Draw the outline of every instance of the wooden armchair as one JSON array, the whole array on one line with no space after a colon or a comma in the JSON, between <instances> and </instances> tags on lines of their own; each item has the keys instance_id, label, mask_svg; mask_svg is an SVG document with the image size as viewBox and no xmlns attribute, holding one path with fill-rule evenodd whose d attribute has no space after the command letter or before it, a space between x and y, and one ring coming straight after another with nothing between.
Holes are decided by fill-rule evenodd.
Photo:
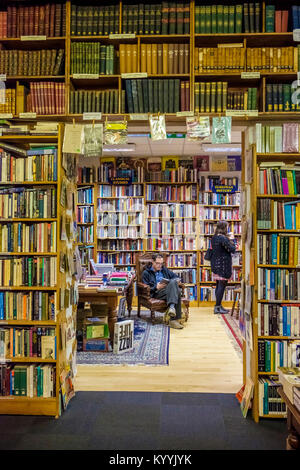
<instances>
[{"instance_id":1,"label":"wooden armchair","mask_svg":"<svg viewBox=\"0 0 300 470\"><path fill-rule=\"evenodd\" d=\"M147 265L152 264L152 253L144 253L144 254L137 256L136 276L137 284L137 291L138 303L137 314L140 318L140 311L142 306L150 310L152 323L156 322L155 321L155 312L165 313L167 309L167 303L163 300L152 298L150 295L150 286L142 282L142 276L143 272ZM180 322L187 321L189 314L189 300L182 297L182 316ZM163 253L164 263L166 262L167 256L165 253ZM168 324L169 320L165 315L164 319ZM179 284L180 286L184 286L183 284Z\"/></svg>"}]
</instances>

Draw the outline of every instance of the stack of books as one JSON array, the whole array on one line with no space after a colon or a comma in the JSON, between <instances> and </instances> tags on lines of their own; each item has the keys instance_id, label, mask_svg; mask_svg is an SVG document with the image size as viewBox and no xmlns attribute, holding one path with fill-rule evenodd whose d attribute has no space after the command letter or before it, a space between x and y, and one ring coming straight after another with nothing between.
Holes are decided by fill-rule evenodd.
<instances>
[{"instance_id":1,"label":"stack of books","mask_svg":"<svg viewBox=\"0 0 300 470\"><path fill-rule=\"evenodd\" d=\"M261 4L257 2L255 3L247 3L235 5L195 5L195 30L196 34L214 34L251 33L256 33L261 32Z\"/></svg>"},{"instance_id":2,"label":"stack of books","mask_svg":"<svg viewBox=\"0 0 300 470\"><path fill-rule=\"evenodd\" d=\"M95 91L87 90L71 90L70 95L69 110L70 114L81 114L87 112L99 112L107 114L114 114L118 113L119 105L118 107L119 93L117 89L108 89L106 90ZM121 112L124 112L123 100L122 103ZM124 93L125 96L125 90Z\"/></svg>"},{"instance_id":3,"label":"stack of books","mask_svg":"<svg viewBox=\"0 0 300 470\"><path fill-rule=\"evenodd\" d=\"M9 76L53 76L59 75L62 70L63 61L65 52L64 49L54 49L32 50L16 50L10 49L8 50L0 50L0 73Z\"/></svg>"},{"instance_id":4,"label":"stack of books","mask_svg":"<svg viewBox=\"0 0 300 470\"><path fill-rule=\"evenodd\" d=\"M296 406L297 409L300 410L300 405L299 401L300 393L300 367L279 367L278 372L278 379L282 386L285 394L291 403Z\"/></svg>"},{"instance_id":5,"label":"stack of books","mask_svg":"<svg viewBox=\"0 0 300 470\"><path fill-rule=\"evenodd\" d=\"M108 318L107 314L102 316L92 317L84 319L84 324L83 351L98 351L107 352L109 349L109 337L110 337L108 325Z\"/></svg>"},{"instance_id":6,"label":"stack of books","mask_svg":"<svg viewBox=\"0 0 300 470\"><path fill-rule=\"evenodd\" d=\"M279 33L288 31L288 26L289 10L279 10L275 9L275 5L266 5L265 22L265 31L268 33L274 32ZM297 25L298 23L298 6L292 6L292 13L293 23L295 20L295 14L297 14Z\"/></svg>"},{"instance_id":7,"label":"stack of books","mask_svg":"<svg viewBox=\"0 0 300 470\"><path fill-rule=\"evenodd\" d=\"M267 83L266 88L266 112L294 112L300 110L300 103L298 103L292 98L294 93L296 89L292 85L288 83L282 84L271 84Z\"/></svg>"}]
</instances>

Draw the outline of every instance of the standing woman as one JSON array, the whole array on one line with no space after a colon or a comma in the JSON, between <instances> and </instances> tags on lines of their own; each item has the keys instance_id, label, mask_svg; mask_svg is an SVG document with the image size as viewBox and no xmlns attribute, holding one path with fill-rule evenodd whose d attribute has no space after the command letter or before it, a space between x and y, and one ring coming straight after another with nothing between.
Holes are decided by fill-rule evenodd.
<instances>
[{"instance_id":1,"label":"standing woman","mask_svg":"<svg viewBox=\"0 0 300 470\"><path fill-rule=\"evenodd\" d=\"M227 222L221 221L217 223L217 225L214 236L212 237L211 244L212 251L211 262L211 267L213 279L216 283L216 288L215 292L216 298L216 304L214 308L214 314L224 314L230 312L221 305L226 286L232 275L232 254L236 251L236 247L233 241L233 234L228 235L228 226Z\"/></svg>"}]
</instances>

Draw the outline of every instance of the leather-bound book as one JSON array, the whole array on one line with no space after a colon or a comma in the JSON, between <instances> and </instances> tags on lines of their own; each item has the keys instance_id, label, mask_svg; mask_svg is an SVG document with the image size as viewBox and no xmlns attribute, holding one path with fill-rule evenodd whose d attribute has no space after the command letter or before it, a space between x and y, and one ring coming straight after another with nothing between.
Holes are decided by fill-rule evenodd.
<instances>
[{"instance_id":1,"label":"leather-bound book","mask_svg":"<svg viewBox=\"0 0 300 470\"><path fill-rule=\"evenodd\" d=\"M36 35L40 34L39 33L39 8L40 8L37 4L34 8L34 30L33 34Z\"/></svg>"},{"instance_id":2,"label":"leather-bound book","mask_svg":"<svg viewBox=\"0 0 300 470\"><path fill-rule=\"evenodd\" d=\"M168 51L168 47L169 45L165 43L163 43L163 73L164 75L168 74L168 56L169 52Z\"/></svg>"},{"instance_id":3,"label":"leather-bound book","mask_svg":"<svg viewBox=\"0 0 300 470\"><path fill-rule=\"evenodd\" d=\"M26 36L30 35L29 34L29 7L26 6L24 9L24 13L23 30L23 34Z\"/></svg>"},{"instance_id":4,"label":"leather-bound book","mask_svg":"<svg viewBox=\"0 0 300 470\"><path fill-rule=\"evenodd\" d=\"M169 44L168 47L168 74L173 74L174 72L174 44Z\"/></svg>"},{"instance_id":5,"label":"leather-bound book","mask_svg":"<svg viewBox=\"0 0 300 470\"><path fill-rule=\"evenodd\" d=\"M157 74L157 68L158 70L157 63L157 45L156 43L151 45L151 62L152 74Z\"/></svg>"},{"instance_id":6,"label":"leather-bound book","mask_svg":"<svg viewBox=\"0 0 300 470\"><path fill-rule=\"evenodd\" d=\"M179 72L179 44L174 44L173 57L174 57L173 64L173 72L174 74L178 74Z\"/></svg>"},{"instance_id":7,"label":"leather-bound book","mask_svg":"<svg viewBox=\"0 0 300 470\"><path fill-rule=\"evenodd\" d=\"M181 81L180 84L180 111L186 111L186 98L185 85L185 81Z\"/></svg>"},{"instance_id":8,"label":"leather-bound book","mask_svg":"<svg viewBox=\"0 0 300 470\"><path fill-rule=\"evenodd\" d=\"M189 44L187 43L188 44L184 44L184 73L189 73L189 63L190 57Z\"/></svg>"},{"instance_id":9,"label":"leather-bound book","mask_svg":"<svg viewBox=\"0 0 300 470\"><path fill-rule=\"evenodd\" d=\"M40 35L44 35L45 27L45 7L43 4L39 9L39 21L38 34Z\"/></svg>"},{"instance_id":10,"label":"leather-bound book","mask_svg":"<svg viewBox=\"0 0 300 470\"><path fill-rule=\"evenodd\" d=\"M189 111L190 109L190 85L189 81L185 81L185 103L186 109L184 110Z\"/></svg>"},{"instance_id":11,"label":"leather-bound book","mask_svg":"<svg viewBox=\"0 0 300 470\"><path fill-rule=\"evenodd\" d=\"M152 74L152 49L151 44L147 44L146 46L146 50L147 68L147 72L148 74Z\"/></svg>"},{"instance_id":12,"label":"leather-bound book","mask_svg":"<svg viewBox=\"0 0 300 470\"><path fill-rule=\"evenodd\" d=\"M59 37L61 34L61 27L62 9L62 5L60 4L56 4L55 13L55 20L54 35L55 37Z\"/></svg>"},{"instance_id":13,"label":"leather-bound book","mask_svg":"<svg viewBox=\"0 0 300 470\"><path fill-rule=\"evenodd\" d=\"M157 43L157 73L159 74L163 74L163 44L159 43L158 45Z\"/></svg>"},{"instance_id":14,"label":"leather-bound book","mask_svg":"<svg viewBox=\"0 0 300 470\"><path fill-rule=\"evenodd\" d=\"M50 5L49 3L45 5L45 33L46 37L50 37Z\"/></svg>"}]
</instances>

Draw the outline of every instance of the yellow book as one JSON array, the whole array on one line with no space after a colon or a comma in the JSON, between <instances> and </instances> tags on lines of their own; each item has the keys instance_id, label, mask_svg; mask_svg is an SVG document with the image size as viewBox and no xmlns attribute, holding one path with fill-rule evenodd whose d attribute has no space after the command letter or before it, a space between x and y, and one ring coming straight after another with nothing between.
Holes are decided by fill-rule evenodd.
<instances>
[{"instance_id":1,"label":"yellow book","mask_svg":"<svg viewBox=\"0 0 300 470\"><path fill-rule=\"evenodd\" d=\"M147 58L147 72L148 74L152 74L152 46L151 44L147 44L146 46Z\"/></svg>"},{"instance_id":2,"label":"yellow book","mask_svg":"<svg viewBox=\"0 0 300 470\"><path fill-rule=\"evenodd\" d=\"M198 51L199 49L199 54L198 67L198 71L199 73L203 72L203 59L204 55L203 48L199 48Z\"/></svg>"},{"instance_id":3,"label":"yellow book","mask_svg":"<svg viewBox=\"0 0 300 470\"><path fill-rule=\"evenodd\" d=\"M203 63L202 72L207 72L207 48L203 48Z\"/></svg>"},{"instance_id":4,"label":"yellow book","mask_svg":"<svg viewBox=\"0 0 300 470\"><path fill-rule=\"evenodd\" d=\"M199 63L199 48L196 47L195 49L194 56L194 69L196 73L198 73Z\"/></svg>"},{"instance_id":5,"label":"yellow book","mask_svg":"<svg viewBox=\"0 0 300 470\"><path fill-rule=\"evenodd\" d=\"M297 52L298 48L296 46L295 48L291 46L291 47L288 48L288 58L289 56L288 63L289 69L297 71L298 69L298 56Z\"/></svg>"},{"instance_id":6,"label":"yellow book","mask_svg":"<svg viewBox=\"0 0 300 470\"><path fill-rule=\"evenodd\" d=\"M157 44L152 44L151 47L152 60L151 64L152 70L152 74L157 74Z\"/></svg>"},{"instance_id":7,"label":"yellow book","mask_svg":"<svg viewBox=\"0 0 300 470\"><path fill-rule=\"evenodd\" d=\"M200 84L199 82L195 82L194 88L195 100L195 112L198 113L200 112ZM0 236L1 238L1 234L0 232Z\"/></svg>"},{"instance_id":8,"label":"yellow book","mask_svg":"<svg viewBox=\"0 0 300 470\"><path fill-rule=\"evenodd\" d=\"M132 55L131 60L132 58L132 64L131 68L133 73L139 72L138 71L138 46L139 45L136 44L132 45Z\"/></svg>"},{"instance_id":9,"label":"yellow book","mask_svg":"<svg viewBox=\"0 0 300 470\"><path fill-rule=\"evenodd\" d=\"M130 44L126 44L125 46L126 58L126 73L132 73L132 61L131 57L132 53L131 46Z\"/></svg>"},{"instance_id":10,"label":"yellow book","mask_svg":"<svg viewBox=\"0 0 300 470\"><path fill-rule=\"evenodd\" d=\"M168 74L168 44L163 43L163 74L166 75Z\"/></svg>"},{"instance_id":11,"label":"yellow book","mask_svg":"<svg viewBox=\"0 0 300 470\"><path fill-rule=\"evenodd\" d=\"M299 230L300 228L300 203L297 203L296 208L296 229Z\"/></svg>"},{"instance_id":12,"label":"yellow book","mask_svg":"<svg viewBox=\"0 0 300 470\"><path fill-rule=\"evenodd\" d=\"M265 72L266 68L266 49L264 46L262 49L262 72Z\"/></svg>"},{"instance_id":13,"label":"yellow book","mask_svg":"<svg viewBox=\"0 0 300 470\"><path fill-rule=\"evenodd\" d=\"M299 248L299 239L298 237L294 237L294 265L297 266L300 264L300 259L298 258Z\"/></svg>"}]
</instances>

